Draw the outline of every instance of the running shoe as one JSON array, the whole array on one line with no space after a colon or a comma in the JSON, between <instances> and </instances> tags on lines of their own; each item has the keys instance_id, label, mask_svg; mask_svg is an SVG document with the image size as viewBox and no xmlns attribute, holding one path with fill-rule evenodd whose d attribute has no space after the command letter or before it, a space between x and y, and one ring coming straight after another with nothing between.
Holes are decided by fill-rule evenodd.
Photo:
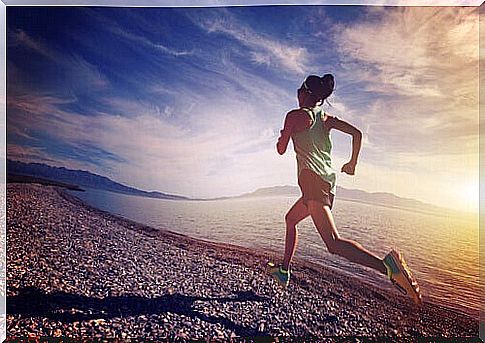
<instances>
[{"instance_id":1,"label":"running shoe","mask_svg":"<svg viewBox=\"0 0 485 343\"><path fill-rule=\"evenodd\" d=\"M270 262L268 265L270 268L269 273L278 283L284 287L287 287L289 283L290 277L290 271L284 270L282 266L281 265L277 266Z\"/></svg>"},{"instance_id":2,"label":"running shoe","mask_svg":"<svg viewBox=\"0 0 485 343\"><path fill-rule=\"evenodd\" d=\"M412 274L403 257L401 254L393 249L390 253L386 255L383 261L387 269L387 276L400 292L411 297L416 304L422 304L422 296L420 292L419 286L416 280Z\"/></svg>"}]
</instances>

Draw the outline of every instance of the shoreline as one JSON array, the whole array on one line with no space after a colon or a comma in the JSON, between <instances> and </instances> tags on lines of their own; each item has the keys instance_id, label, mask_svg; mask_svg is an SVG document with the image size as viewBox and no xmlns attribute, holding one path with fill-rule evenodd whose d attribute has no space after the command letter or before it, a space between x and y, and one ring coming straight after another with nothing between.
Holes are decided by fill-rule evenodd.
<instances>
[{"instance_id":1,"label":"shoreline","mask_svg":"<svg viewBox=\"0 0 485 343\"><path fill-rule=\"evenodd\" d=\"M267 258L266 262L281 259L282 252L268 249L269 254L265 254L257 249L253 249L229 243L221 243L194 237L166 229L162 228L154 228L148 225L141 223L135 221L92 206L85 202L81 199L69 193L63 188L56 189L60 196L71 202L79 205L101 214L109 216L127 225L133 226L135 230L139 230L139 232L157 235L157 233L161 233L184 238L190 241L197 241L203 245L214 246L220 249L228 248L230 252L243 251L261 259ZM292 264L316 270L322 269L335 274L340 277L350 278L371 288L375 288L383 292L387 292L390 288L380 287L357 276L352 276L347 272L331 266L326 266L309 261L303 258L294 257ZM472 320L479 320L478 313L476 318L472 314L463 311L459 309L439 304L433 301L427 300L427 303L447 311L451 311L468 318ZM343 199L341 200L352 202L359 202L354 200ZM360 203L372 206L372 204L362 202ZM224 259L225 255L221 254L220 258ZM382 205L383 207L390 208L394 207ZM245 261L238 261L243 263Z\"/></svg>"},{"instance_id":2,"label":"shoreline","mask_svg":"<svg viewBox=\"0 0 485 343\"><path fill-rule=\"evenodd\" d=\"M69 243L73 227L66 224L68 235L57 231L52 222L62 223L62 219L51 218L49 211L58 211L70 218L78 217L82 229L81 237L90 236L99 246L110 245L128 261L135 256L133 252L143 254L149 261L137 259L138 264L131 261L129 266L113 262L108 265L94 249L84 249L82 253L97 261L94 265L67 252L64 256L86 265L84 269L93 274L86 283L93 284L105 279L96 274L97 270L112 271L112 278L122 278L122 272L135 273L139 279L135 287L108 287L107 295L97 291L89 292L77 278L78 274L66 272L72 269L72 261L60 262L65 267L57 277L74 280L69 286L14 280L29 270L25 265L32 266L32 254L21 254L21 262L13 261L14 267L21 272L9 275L7 286L7 324L9 328L15 323L23 323L26 319L19 296L12 285L12 279L25 286L34 287L47 298L51 291L86 297L89 302L95 299L116 299L139 291L140 302L159 297L180 295L182 301L196 299L181 312L165 304L154 311L149 311L154 318L150 322L159 329L155 335L144 336L132 329L125 337L161 337L160 332L169 336L183 332L188 338L217 337L308 335L318 337L348 335L410 337L433 336L456 337L478 337L478 320L465 313L426 301L419 310L397 292L380 289L356 278L345 275L327 267L296 258L290 287L286 291L278 287L265 273L265 262L278 258L280 254L272 251L263 252L234 245L201 240L166 230L153 228L93 207L58 187L32 185L8 184L8 196L18 197L17 206L23 206L28 198L43 215L42 230L49 231L56 243ZM258 313L252 317L238 307L208 313L195 311L197 301L209 299L217 302L216 294L222 295L226 305L230 303L228 299L237 299L241 292L246 295L233 304L249 303L249 307L258 307ZM40 244L35 257L35 261L44 261L42 270L33 265L37 275L45 275L49 265L64 255L54 252L46 252L41 242L31 244ZM190 317L190 321L182 321L181 328L161 329L155 323L179 323L171 317L174 313L176 317ZM77 337L73 325L73 321L65 320L58 330L70 337ZM112 328L118 317L103 314L93 314L103 320L103 327ZM194 286L195 276L189 272L199 268L204 271L205 282ZM137 324L147 308L142 311L131 311L128 317ZM148 273L150 278L168 280L163 287L144 281ZM13 316L9 310L9 292L16 299ZM35 313L35 318L53 319L52 313ZM33 212L28 211L18 221L32 221ZM14 248L7 249L10 262L18 247L14 239ZM118 245L123 244L116 235L132 240L120 250ZM169 271L164 270L168 261L160 261L160 255L170 256ZM186 326L192 326L194 321L203 329L192 331ZM20 230L19 238L29 231L29 227ZM7 233L12 238L13 229L9 222ZM103 257L109 256L112 249L105 249ZM124 337L116 332L106 337ZM151 292L143 292L144 287L151 287ZM101 231L99 222L107 225ZM94 309L99 310L104 306L97 304ZM165 279L165 271L173 280ZM178 287L177 283L183 283L187 287ZM42 194L48 203L41 202ZM97 333L91 337L105 337ZM262 302L269 306L259 306Z\"/></svg>"},{"instance_id":3,"label":"shoreline","mask_svg":"<svg viewBox=\"0 0 485 343\"><path fill-rule=\"evenodd\" d=\"M299 261L304 264L309 264L314 263L315 266L322 266L340 275L346 275L347 277L356 278L361 282L371 287L375 287L381 290L387 291L394 287L386 280L382 280L379 276L375 277L371 275L373 272L366 274L357 273L329 264L321 263L312 256L295 256L293 261ZM432 302L441 307L460 313L476 320L479 320L479 310L475 307L454 303L450 301L445 301L441 302L440 293L434 293L428 284L427 290L432 294L428 294L428 302ZM76 200L71 201L80 201L81 205L114 215L116 217L129 219L125 217L111 213L107 210L102 210L90 205L79 198L77 193L66 190L61 190L68 196L73 196ZM361 202L350 199L339 199L345 202L356 203L371 207L376 206L396 210L409 211L405 209L395 207L380 205L373 205L365 202ZM224 244L231 244L220 240L211 241L210 238L198 237L194 237L186 234L187 237L204 242L213 244L220 243L224 246ZM276 250L269 248L263 248L259 247L253 249L255 253L264 249L271 252L277 258L281 259L283 250ZM220 201L247 201L252 198L244 197L246 198L229 198ZM156 230L162 230L170 232L174 234L182 234L181 230L173 231L164 228L160 228ZM238 242L233 246L244 248L251 248L251 244L237 245L242 242ZM257 199L262 198L280 198L281 196L270 195L270 196L253 197ZM173 200L161 199L157 199L170 202ZM138 195L126 195L129 196L139 197ZM428 213L432 215L440 216L441 215ZM153 229L147 226L148 231ZM136 222L136 218L131 220ZM423 212L423 214L429 215Z\"/></svg>"}]
</instances>

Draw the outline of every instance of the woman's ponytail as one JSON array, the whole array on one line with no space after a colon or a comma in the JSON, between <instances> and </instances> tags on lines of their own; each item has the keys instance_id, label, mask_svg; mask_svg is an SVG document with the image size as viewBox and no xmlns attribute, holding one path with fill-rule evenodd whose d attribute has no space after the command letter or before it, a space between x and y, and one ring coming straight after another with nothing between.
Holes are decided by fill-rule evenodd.
<instances>
[{"instance_id":1,"label":"woman's ponytail","mask_svg":"<svg viewBox=\"0 0 485 343\"><path fill-rule=\"evenodd\" d=\"M317 101L323 101L331 95L334 90L335 83L334 78L332 74L326 74L321 77L314 75L308 76L303 84L305 88L311 95Z\"/></svg>"},{"instance_id":2,"label":"woman's ponytail","mask_svg":"<svg viewBox=\"0 0 485 343\"><path fill-rule=\"evenodd\" d=\"M323 86L323 90L322 94L323 100L324 100L330 96L334 90L335 83L334 78L332 74L326 74L320 78Z\"/></svg>"}]
</instances>

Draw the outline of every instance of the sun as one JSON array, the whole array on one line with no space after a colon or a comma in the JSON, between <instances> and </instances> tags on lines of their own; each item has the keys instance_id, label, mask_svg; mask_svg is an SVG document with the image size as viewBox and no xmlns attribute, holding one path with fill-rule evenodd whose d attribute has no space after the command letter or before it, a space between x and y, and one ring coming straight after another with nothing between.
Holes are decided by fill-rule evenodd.
<instances>
[{"instance_id":1,"label":"sun","mask_svg":"<svg viewBox=\"0 0 485 343\"><path fill-rule=\"evenodd\" d=\"M464 185L462 189L462 193L460 198L461 198L463 202L462 206L469 212L479 212L479 201L480 197L479 186L479 181L475 182L470 182Z\"/></svg>"}]
</instances>

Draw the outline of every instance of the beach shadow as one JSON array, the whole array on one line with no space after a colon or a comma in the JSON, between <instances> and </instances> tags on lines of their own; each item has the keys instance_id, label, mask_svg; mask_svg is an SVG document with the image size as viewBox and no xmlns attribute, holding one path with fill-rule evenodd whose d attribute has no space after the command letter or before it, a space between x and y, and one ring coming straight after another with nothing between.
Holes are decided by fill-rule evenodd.
<instances>
[{"instance_id":1,"label":"beach shadow","mask_svg":"<svg viewBox=\"0 0 485 343\"><path fill-rule=\"evenodd\" d=\"M62 292L56 292L48 294L34 287L17 289L19 295L7 297L7 314L19 314L23 317L45 317L67 323L78 321L87 321L95 319L110 319L116 317L121 317L170 313L186 316L192 318L198 318L203 321L215 324L219 323L239 336L268 336L266 332L259 331L255 328L250 328L239 325L224 317L208 316L195 310L194 306L196 301L237 302L251 301L256 302L268 302L270 298L259 296L251 291L246 291L237 292L232 296L216 298L196 297L177 294L168 294L153 298L128 295L124 296L108 296L104 298L96 298Z\"/></svg>"}]
</instances>

